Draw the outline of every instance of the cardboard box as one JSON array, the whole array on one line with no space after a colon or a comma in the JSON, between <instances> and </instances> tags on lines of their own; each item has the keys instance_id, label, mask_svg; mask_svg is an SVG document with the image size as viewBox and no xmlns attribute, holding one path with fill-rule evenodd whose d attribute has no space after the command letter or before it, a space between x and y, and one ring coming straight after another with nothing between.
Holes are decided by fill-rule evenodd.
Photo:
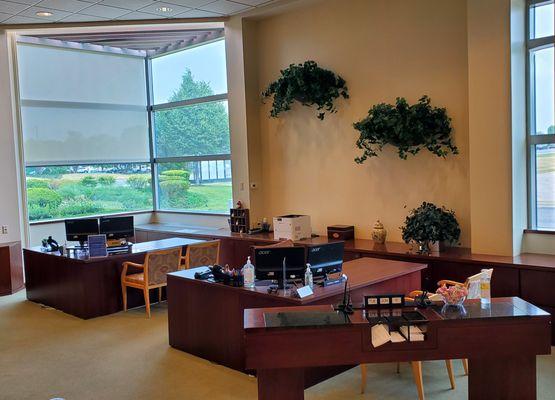
<instances>
[{"instance_id":1,"label":"cardboard box","mask_svg":"<svg viewBox=\"0 0 555 400\"><path fill-rule=\"evenodd\" d=\"M273 217L274 239L278 240L285 239L298 240L310 238L312 234L310 216L304 215L285 215L283 216Z\"/></svg>"}]
</instances>

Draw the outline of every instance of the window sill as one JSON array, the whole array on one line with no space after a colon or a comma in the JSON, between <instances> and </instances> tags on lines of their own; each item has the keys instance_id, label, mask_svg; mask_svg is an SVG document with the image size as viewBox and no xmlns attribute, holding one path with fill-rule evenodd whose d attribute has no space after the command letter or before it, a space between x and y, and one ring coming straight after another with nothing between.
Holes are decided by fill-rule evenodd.
<instances>
[{"instance_id":1,"label":"window sill","mask_svg":"<svg viewBox=\"0 0 555 400\"><path fill-rule=\"evenodd\" d=\"M210 216L223 217L229 217L228 213L215 212L205 211L195 211L167 210L155 210L154 213L158 213L179 214L200 215Z\"/></svg>"},{"instance_id":2,"label":"window sill","mask_svg":"<svg viewBox=\"0 0 555 400\"><path fill-rule=\"evenodd\" d=\"M72 217L61 219L54 219L34 221L29 221L29 225L37 225L57 223L62 223L67 220L72 220L84 218L99 218L103 216L121 216L141 214L152 213L152 210L142 210L138 211L126 212L106 214L90 215L76 217Z\"/></svg>"},{"instance_id":3,"label":"window sill","mask_svg":"<svg viewBox=\"0 0 555 400\"><path fill-rule=\"evenodd\" d=\"M524 231L525 235L526 233L533 234L552 235L554 235L555 237L555 230L545 230L529 229L525 229Z\"/></svg>"}]
</instances>

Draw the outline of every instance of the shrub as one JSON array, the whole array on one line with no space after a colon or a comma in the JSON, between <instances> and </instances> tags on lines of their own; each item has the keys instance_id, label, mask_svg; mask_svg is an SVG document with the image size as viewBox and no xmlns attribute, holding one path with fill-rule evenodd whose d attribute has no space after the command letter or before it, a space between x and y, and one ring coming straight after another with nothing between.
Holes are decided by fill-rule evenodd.
<instances>
[{"instance_id":1,"label":"shrub","mask_svg":"<svg viewBox=\"0 0 555 400\"><path fill-rule=\"evenodd\" d=\"M27 190L27 197L29 205L31 206L33 205L41 207L47 207L51 209L54 209L59 206L62 202L62 198L59 194L52 190L47 188L32 188Z\"/></svg>"},{"instance_id":2,"label":"shrub","mask_svg":"<svg viewBox=\"0 0 555 400\"><path fill-rule=\"evenodd\" d=\"M183 208L185 203L185 197L187 193L189 186L189 182L182 179L177 179L175 180L168 180L160 182L160 193L163 200L163 204L167 206L178 208Z\"/></svg>"},{"instance_id":3,"label":"shrub","mask_svg":"<svg viewBox=\"0 0 555 400\"><path fill-rule=\"evenodd\" d=\"M37 204L30 204L28 210L29 216L29 220L32 221L43 220L53 218L55 214L50 208L51 207L43 207Z\"/></svg>"},{"instance_id":4,"label":"shrub","mask_svg":"<svg viewBox=\"0 0 555 400\"><path fill-rule=\"evenodd\" d=\"M189 171L185 170L169 170L162 172L160 175L160 181L169 180L183 179L184 180L189 181L190 173Z\"/></svg>"},{"instance_id":5,"label":"shrub","mask_svg":"<svg viewBox=\"0 0 555 400\"><path fill-rule=\"evenodd\" d=\"M84 176L80 181L80 183L84 186L90 187L94 187L97 186L98 181L97 180L95 177L91 176Z\"/></svg>"},{"instance_id":6,"label":"shrub","mask_svg":"<svg viewBox=\"0 0 555 400\"><path fill-rule=\"evenodd\" d=\"M27 189L36 188L49 188L49 182L50 180L42 178L26 178L26 185Z\"/></svg>"},{"instance_id":7,"label":"shrub","mask_svg":"<svg viewBox=\"0 0 555 400\"><path fill-rule=\"evenodd\" d=\"M114 176L108 175L104 176L100 176L98 179L98 183L103 186L110 186L114 185L116 180Z\"/></svg>"},{"instance_id":8,"label":"shrub","mask_svg":"<svg viewBox=\"0 0 555 400\"><path fill-rule=\"evenodd\" d=\"M192 192L188 192L185 197L184 206L185 209L200 209L204 208L208 206L208 200L205 195L198 193Z\"/></svg>"},{"instance_id":9,"label":"shrub","mask_svg":"<svg viewBox=\"0 0 555 400\"><path fill-rule=\"evenodd\" d=\"M59 206L58 211L59 215L64 216L74 216L89 215L101 212L103 209L100 205L82 196L79 197L74 199L70 199L65 201Z\"/></svg>"},{"instance_id":10,"label":"shrub","mask_svg":"<svg viewBox=\"0 0 555 400\"><path fill-rule=\"evenodd\" d=\"M132 188L138 190L146 190L150 188L151 184L151 177L148 175L143 175L132 175L127 178L127 184Z\"/></svg>"}]
</instances>

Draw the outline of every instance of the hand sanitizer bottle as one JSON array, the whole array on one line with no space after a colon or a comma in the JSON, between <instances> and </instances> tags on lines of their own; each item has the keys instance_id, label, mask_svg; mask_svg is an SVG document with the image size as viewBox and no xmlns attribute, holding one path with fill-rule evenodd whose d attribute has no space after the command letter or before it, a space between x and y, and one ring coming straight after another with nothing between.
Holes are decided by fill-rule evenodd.
<instances>
[{"instance_id":1,"label":"hand sanitizer bottle","mask_svg":"<svg viewBox=\"0 0 555 400\"><path fill-rule=\"evenodd\" d=\"M309 286L312 290L313 286L313 273L312 273L310 264L306 264L306 269L304 279L305 286Z\"/></svg>"},{"instance_id":2,"label":"hand sanitizer bottle","mask_svg":"<svg viewBox=\"0 0 555 400\"><path fill-rule=\"evenodd\" d=\"M484 273L484 274L481 279L480 284L480 290L481 294L480 296L482 305L489 305L491 302L491 287L490 278L485 269L484 269L480 272Z\"/></svg>"},{"instance_id":3,"label":"hand sanitizer bottle","mask_svg":"<svg viewBox=\"0 0 555 400\"><path fill-rule=\"evenodd\" d=\"M250 288L254 288L255 286L255 268L253 264L251 263L250 256L249 256L246 263L243 267L242 269L242 273L244 278L244 287Z\"/></svg>"}]
</instances>

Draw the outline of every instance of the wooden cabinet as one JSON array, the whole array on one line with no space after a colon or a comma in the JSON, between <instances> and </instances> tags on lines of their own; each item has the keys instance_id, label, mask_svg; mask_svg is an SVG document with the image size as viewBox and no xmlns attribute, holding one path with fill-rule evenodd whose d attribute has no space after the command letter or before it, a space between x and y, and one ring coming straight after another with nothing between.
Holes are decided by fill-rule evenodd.
<instances>
[{"instance_id":1,"label":"wooden cabinet","mask_svg":"<svg viewBox=\"0 0 555 400\"><path fill-rule=\"evenodd\" d=\"M12 294L24 288L23 275L23 266L21 245L20 242L11 242L0 244L0 296Z\"/></svg>"},{"instance_id":2,"label":"wooden cabinet","mask_svg":"<svg viewBox=\"0 0 555 400\"><path fill-rule=\"evenodd\" d=\"M538 306L547 306L555 308L555 273L548 271L520 270L521 296L522 298Z\"/></svg>"}]
</instances>

